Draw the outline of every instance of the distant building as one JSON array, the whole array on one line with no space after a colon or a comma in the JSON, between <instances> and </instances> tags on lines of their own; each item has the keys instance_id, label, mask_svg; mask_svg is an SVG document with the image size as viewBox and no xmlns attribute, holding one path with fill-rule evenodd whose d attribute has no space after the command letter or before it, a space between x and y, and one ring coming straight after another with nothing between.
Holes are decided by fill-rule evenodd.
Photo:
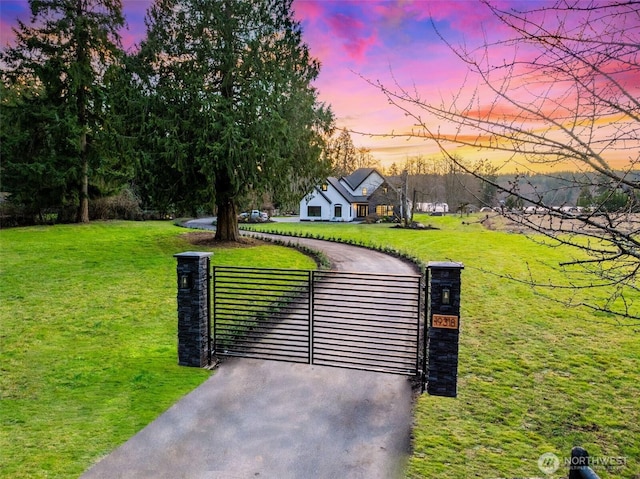
<instances>
[{"instance_id":1,"label":"distant building","mask_svg":"<svg viewBox=\"0 0 640 479\"><path fill-rule=\"evenodd\" d=\"M443 214L449 212L449 207L447 203L441 202L437 202L435 203L416 203L416 211L420 212L429 213L438 213Z\"/></svg>"},{"instance_id":2,"label":"distant building","mask_svg":"<svg viewBox=\"0 0 640 479\"><path fill-rule=\"evenodd\" d=\"M348 221L361 220L374 213L380 217L400 215L400 195L398 189L389 184L385 177L373 168L360 168L351 174L340 178L330 177L303 198L300 204L300 221Z\"/></svg>"}]
</instances>

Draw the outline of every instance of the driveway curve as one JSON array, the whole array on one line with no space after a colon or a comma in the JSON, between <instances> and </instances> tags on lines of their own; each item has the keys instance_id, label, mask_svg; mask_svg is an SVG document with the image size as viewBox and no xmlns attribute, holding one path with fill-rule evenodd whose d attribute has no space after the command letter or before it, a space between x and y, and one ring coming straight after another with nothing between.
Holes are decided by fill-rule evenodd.
<instances>
[{"instance_id":1,"label":"driveway curve","mask_svg":"<svg viewBox=\"0 0 640 479\"><path fill-rule=\"evenodd\" d=\"M272 478L276 479L297 478L350 478L385 479L401 477L410 448L412 416L412 391L410 381L403 376L319 366L238 358L225 361L207 381L187 395L127 442L86 472L82 479L110 478L198 478L219 479ZM290 239L325 253L337 270L406 274L416 274L416 267L400 259L359 247L304 238ZM210 228L202 222L190 225L202 229Z\"/></svg>"},{"instance_id":2,"label":"driveway curve","mask_svg":"<svg viewBox=\"0 0 640 479\"><path fill-rule=\"evenodd\" d=\"M277 240L285 240L289 243L302 245L321 252L327 256L331 263L331 269L342 271L348 271L395 274L419 274L419 270L414 264L396 257L362 247L327 241L308 238L302 238L270 234L258 232L246 232L242 233L249 236L262 237ZM206 230L216 230L212 224L213 218L204 218L185 222L185 226L190 228Z\"/></svg>"},{"instance_id":3,"label":"driveway curve","mask_svg":"<svg viewBox=\"0 0 640 479\"><path fill-rule=\"evenodd\" d=\"M330 261L332 270L342 271L376 273L401 274L412 275L419 274L419 270L414 264L396 257L376 251L362 247L327 241L314 239L257 233L251 235L258 238L263 237L276 240L283 239L292 244L299 244L323 253Z\"/></svg>"}]
</instances>

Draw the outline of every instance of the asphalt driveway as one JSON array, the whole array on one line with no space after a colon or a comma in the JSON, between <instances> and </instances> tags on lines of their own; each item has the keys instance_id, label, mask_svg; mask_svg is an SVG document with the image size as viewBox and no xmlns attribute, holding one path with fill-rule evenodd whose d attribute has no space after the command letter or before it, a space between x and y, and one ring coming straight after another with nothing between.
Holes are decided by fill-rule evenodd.
<instances>
[{"instance_id":1,"label":"asphalt driveway","mask_svg":"<svg viewBox=\"0 0 640 479\"><path fill-rule=\"evenodd\" d=\"M243 478L400 478L409 451L412 417L412 393L410 381L406 377L318 366L246 359L233 359L222 363L215 374L123 445L83 474L83 479L108 478L208 478L212 479ZM308 239L298 240L325 253L336 269L347 271L364 271L400 274L415 274L415 269L405 261L362 248Z\"/></svg>"}]
</instances>

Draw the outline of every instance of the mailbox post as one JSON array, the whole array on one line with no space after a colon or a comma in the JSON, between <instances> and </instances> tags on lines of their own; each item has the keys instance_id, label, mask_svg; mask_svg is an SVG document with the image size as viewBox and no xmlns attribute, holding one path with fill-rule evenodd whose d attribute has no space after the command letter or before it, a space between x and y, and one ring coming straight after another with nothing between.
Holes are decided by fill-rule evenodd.
<instances>
[{"instance_id":1,"label":"mailbox post","mask_svg":"<svg viewBox=\"0 0 640 479\"><path fill-rule=\"evenodd\" d=\"M180 365L199 367L205 367L210 364L211 359L210 322L210 258L213 253L203 252L185 252L174 255L177 259L177 281L178 291L177 295L178 311L178 361Z\"/></svg>"},{"instance_id":2,"label":"mailbox post","mask_svg":"<svg viewBox=\"0 0 640 479\"><path fill-rule=\"evenodd\" d=\"M457 392L458 346L459 342L460 312L461 271L464 267L461 263L447 262L429 262L427 267L428 275L428 326L426 352L427 363L426 386L428 394L437 396L456 397Z\"/></svg>"}]
</instances>

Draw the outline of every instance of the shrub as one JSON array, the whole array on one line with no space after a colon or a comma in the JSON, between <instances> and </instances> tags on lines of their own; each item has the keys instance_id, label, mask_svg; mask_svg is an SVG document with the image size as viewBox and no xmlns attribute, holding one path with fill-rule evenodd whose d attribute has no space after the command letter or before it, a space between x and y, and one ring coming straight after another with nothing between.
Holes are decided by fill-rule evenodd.
<instances>
[{"instance_id":1,"label":"shrub","mask_svg":"<svg viewBox=\"0 0 640 479\"><path fill-rule=\"evenodd\" d=\"M127 188L116 195L97 199L90 202L90 217L93 219L98 219L102 220L111 219L138 220L143 218L143 212L140 205L140 200L131 189Z\"/></svg>"}]
</instances>

